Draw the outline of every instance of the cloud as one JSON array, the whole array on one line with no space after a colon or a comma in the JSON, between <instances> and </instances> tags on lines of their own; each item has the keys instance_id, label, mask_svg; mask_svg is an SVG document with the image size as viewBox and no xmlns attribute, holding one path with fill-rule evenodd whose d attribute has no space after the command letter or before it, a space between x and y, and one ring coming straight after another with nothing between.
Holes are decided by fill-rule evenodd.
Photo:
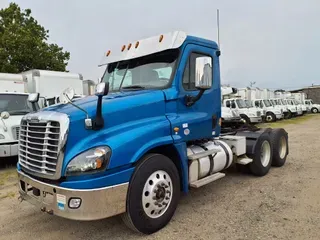
<instances>
[{"instance_id":1,"label":"cloud","mask_svg":"<svg viewBox=\"0 0 320 240\"><path fill-rule=\"evenodd\" d=\"M317 0L262 0L224 1L204 0L200 1L182 0L171 1L167 0L157 1L144 0L128 1L106 1L102 0L88 1L65 0L45 1L32 1L16 0L22 8L30 8L34 17L46 28L50 30L50 40L62 46L72 54L68 67L69 71L82 73L87 78L95 80L102 75L103 69L98 69L97 66L106 50L115 46L120 47L128 42L157 34L175 30L183 30L190 34L217 40L216 23L216 9L220 8L221 56L221 74L223 83L230 83L236 86L248 86L251 81L255 81L259 87L278 88L292 88L319 83L318 58L320 51L320 35L318 24L320 5ZM4 7L9 4L4 4L1 0L0 7Z\"/></svg>"}]
</instances>

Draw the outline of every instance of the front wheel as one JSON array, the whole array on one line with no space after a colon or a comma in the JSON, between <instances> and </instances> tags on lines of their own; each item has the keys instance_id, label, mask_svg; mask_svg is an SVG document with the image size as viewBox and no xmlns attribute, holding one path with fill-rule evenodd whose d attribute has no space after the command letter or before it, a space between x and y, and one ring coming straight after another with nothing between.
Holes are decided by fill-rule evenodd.
<instances>
[{"instance_id":1,"label":"front wheel","mask_svg":"<svg viewBox=\"0 0 320 240\"><path fill-rule=\"evenodd\" d=\"M130 182L127 197L126 213L122 217L127 226L136 231L146 234L150 234L155 232L166 226L171 219L175 211L178 204L180 193L180 182L178 170L173 162L166 156L159 154L148 154L141 160L136 169Z\"/></svg>"},{"instance_id":2,"label":"front wheel","mask_svg":"<svg viewBox=\"0 0 320 240\"><path fill-rule=\"evenodd\" d=\"M276 116L272 113L267 113L266 116L266 122L275 122L276 120Z\"/></svg>"},{"instance_id":3,"label":"front wheel","mask_svg":"<svg viewBox=\"0 0 320 240\"><path fill-rule=\"evenodd\" d=\"M313 113L318 113L319 112L317 108L312 108L311 111Z\"/></svg>"}]
</instances>

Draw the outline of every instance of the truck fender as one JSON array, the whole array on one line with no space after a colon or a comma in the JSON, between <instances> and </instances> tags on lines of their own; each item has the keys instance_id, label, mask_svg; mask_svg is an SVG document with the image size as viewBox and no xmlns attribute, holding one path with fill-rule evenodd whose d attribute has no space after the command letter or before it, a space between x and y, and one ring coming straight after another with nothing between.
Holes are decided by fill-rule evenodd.
<instances>
[{"instance_id":1,"label":"truck fender","mask_svg":"<svg viewBox=\"0 0 320 240\"><path fill-rule=\"evenodd\" d=\"M246 153L252 155L254 154L254 152L256 145L257 141L259 138L263 133L268 133L270 136L272 129L270 128L262 128L257 131L240 131L236 133L236 136L242 136L246 137Z\"/></svg>"}]
</instances>

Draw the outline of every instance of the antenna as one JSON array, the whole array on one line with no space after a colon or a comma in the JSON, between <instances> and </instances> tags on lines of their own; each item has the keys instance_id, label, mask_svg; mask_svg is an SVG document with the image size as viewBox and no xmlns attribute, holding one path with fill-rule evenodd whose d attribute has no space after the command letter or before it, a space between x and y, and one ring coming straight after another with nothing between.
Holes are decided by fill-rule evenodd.
<instances>
[{"instance_id":1,"label":"antenna","mask_svg":"<svg viewBox=\"0 0 320 240\"><path fill-rule=\"evenodd\" d=\"M217 9L217 31L218 43L220 49L220 22L219 9Z\"/></svg>"}]
</instances>

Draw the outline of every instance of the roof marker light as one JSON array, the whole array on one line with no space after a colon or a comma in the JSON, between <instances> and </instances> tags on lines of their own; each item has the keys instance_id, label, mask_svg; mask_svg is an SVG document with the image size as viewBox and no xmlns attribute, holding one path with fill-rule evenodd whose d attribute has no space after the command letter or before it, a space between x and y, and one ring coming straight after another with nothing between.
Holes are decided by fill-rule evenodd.
<instances>
[{"instance_id":1,"label":"roof marker light","mask_svg":"<svg viewBox=\"0 0 320 240\"><path fill-rule=\"evenodd\" d=\"M135 48L138 48L139 44L139 41L137 41L135 45Z\"/></svg>"},{"instance_id":2,"label":"roof marker light","mask_svg":"<svg viewBox=\"0 0 320 240\"><path fill-rule=\"evenodd\" d=\"M127 50L131 50L130 49L132 45L133 44L129 43Z\"/></svg>"},{"instance_id":3,"label":"roof marker light","mask_svg":"<svg viewBox=\"0 0 320 240\"><path fill-rule=\"evenodd\" d=\"M107 58L110 54L111 52L109 49L108 52L106 54Z\"/></svg>"},{"instance_id":4,"label":"roof marker light","mask_svg":"<svg viewBox=\"0 0 320 240\"><path fill-rule=\"evenodd\" d=\"M162 35L160 35L159 40L159 42L162 42L164 36Z\"/></svg>"},{"instance_id":5,"label":"roof marker light","mask_svg":"<svg viewBox=\"0 0 320 240\"><path fill-rule=\"evenodd\" d=\"M124 45L123 44L121 51L123 52L125 50L126 46Z\"/></svg>"}]
</instances>

